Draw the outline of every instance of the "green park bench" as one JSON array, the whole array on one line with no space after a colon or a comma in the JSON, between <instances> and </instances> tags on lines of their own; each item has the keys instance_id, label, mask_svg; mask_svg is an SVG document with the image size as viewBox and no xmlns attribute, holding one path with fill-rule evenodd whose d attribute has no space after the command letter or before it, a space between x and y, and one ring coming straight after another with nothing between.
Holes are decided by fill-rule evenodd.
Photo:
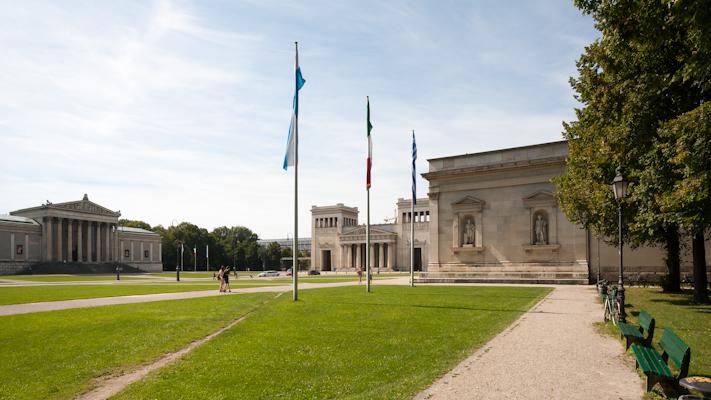
<instances>
[{"instance_id":1,"label":"green park bench","mask_svg":"<svg viewBox=\"0 0 711 400\"><path fill-rule=\"evenodd\" d=\"M678 385L678 380L686 377L688 373L691 352L689 346L670 329L665 328L659 344L663 351L661 355L652 347L646 347L636 343L631 346L636 360L636 367L641 369L645 374L647 378L646 391L650 392L656 383L665 384L672 383L676 388ZM674 365L679 371L676 375L672 373L667 363L670 359Z\"/></svg>"},{"instance_id":2,"label":"green park bench","mask_svg":"<svg viewBox=\"0 0 711 400\"><path fill-rule=\"evenodd\" d=\"M621 338L624 337L626 340L626 349L628 349L632 343L639 343L647 347L651 347L655 326L655 320L650 314L643 310L638 315L639 326L620 322L616 325L620 332ZM647 336L644 336L645 332Z\"/></svg>"}]
</instances>

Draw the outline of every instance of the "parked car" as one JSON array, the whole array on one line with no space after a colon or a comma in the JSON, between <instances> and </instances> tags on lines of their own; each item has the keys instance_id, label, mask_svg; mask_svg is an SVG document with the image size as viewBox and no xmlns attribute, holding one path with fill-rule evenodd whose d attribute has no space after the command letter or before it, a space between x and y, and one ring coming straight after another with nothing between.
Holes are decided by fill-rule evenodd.
<instances>
[{"instance_id":1,"label":"parked car","mask_svg":"<svg viewBox=\"0 0 711 400\"><path fill-rule=\"evenodd\" d=\"M320 275L320 272L317 270L309 270L308 273L308 275Z\"/></svg>"},{"instance_id":2,"label":"parked car","mask_svg":"<svg viewBox=\"0 0 711 400\"><path fill-rule=\"evenodd\" d=\"M258 274L257 276L260 277L270 277L279 276L279 274L277 271L273 270L267 270L269 271L264 271Z\"/></svg>"},{"instance_id":3,"label":"parked car","mask_svg":"<svg viewBox=\"0 0 711 400\"><path fill-rule=\"evenodd\" d=\"M287 276L293 276L292 269L293 268L289 268L288 270L287 268L286 275Z\"/></svg>"}]
</instances>

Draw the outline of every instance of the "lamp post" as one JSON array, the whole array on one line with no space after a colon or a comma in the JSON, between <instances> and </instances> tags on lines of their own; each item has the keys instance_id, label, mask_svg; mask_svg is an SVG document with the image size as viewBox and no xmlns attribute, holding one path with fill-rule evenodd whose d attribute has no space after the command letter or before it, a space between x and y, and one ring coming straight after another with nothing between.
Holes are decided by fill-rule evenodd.
<instances>
[{"instance_id":1,"label":"lamp post","mask_svg":"<svg viewBox=\"0 0 711 400\"><path fill-rule=\"evenodd\" d=\"M626 322L625 303L625 296L623 270L623 239L622 216L622 202L627 192L628 183L625 179L622 172L622 167L618 166L615 177L612 184L613 193L618 205L618 231L619 261L619 275L617 296L620 309L619 312L619 322Z\"/></svg>"}]
</instances>

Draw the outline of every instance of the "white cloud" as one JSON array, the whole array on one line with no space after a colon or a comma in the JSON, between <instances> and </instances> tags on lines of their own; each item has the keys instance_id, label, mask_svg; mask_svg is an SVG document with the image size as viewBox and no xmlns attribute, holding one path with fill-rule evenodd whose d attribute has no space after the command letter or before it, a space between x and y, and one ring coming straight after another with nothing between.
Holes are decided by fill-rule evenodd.
<instances>
[{"instance_id":1,"label":"white cloud","mask_svg":"<svg viewBox=\"0 0 711 400\"><path fill-rule=\"evenodd\" d=\"M174 220L187 220L206 227L242 224L269 238L292 233L293 173L281 170L292 96L293 40L301 41L301 65L308 83L302 92L300 202L301 236L310 234L309 206L341 202L365 209L364 172L365 159L364 98L367 93L373 98L375 156L372 221L391 216L396 198L410 195L410 129L418 132L419 172L426 172L426 158L560 139L560 121L572 118L572 94L564 80L574 69L574 55L591 32L576 32L579 25L536 29L557 40L560 54L550 49L551 43L535 44L517 34L533 29L527 24L506 33L506 25L526 21L512 7L502 19L500 7L465 4L435 7L407 2L330 3L294 6L273 2L218 3L161 1L149 2L9 3L0 10L0 47L4 51L0 69L0 185L0 213L38 204L47 199L57 202L78 199L84 193L107 207L121 209L125 217L168 225ZM418 179L419 195L426 194L426 181Z\"/></svg>"}]
</instances>

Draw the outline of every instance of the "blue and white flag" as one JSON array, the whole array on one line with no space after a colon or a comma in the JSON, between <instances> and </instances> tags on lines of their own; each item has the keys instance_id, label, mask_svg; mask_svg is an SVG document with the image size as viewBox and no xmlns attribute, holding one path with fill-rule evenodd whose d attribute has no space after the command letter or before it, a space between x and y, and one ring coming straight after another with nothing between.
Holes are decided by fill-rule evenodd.
<instances>
[{"instance_id":1,"label":"blue and white flag","mask_svg":"<svg viewBox=\"0 0 711 400\"><path fill-rule=\"evenodd\" d=\"M293 102L293 111L289 129L286 152L283 164L283 169L286 170L290 166L294 166L296 158L296 141L298 133L298 110L299 98L298 93L305 83L305 79L303 77L299 66L298 55L298 46L296 47L295 70L295 90Z\"/></svg>"},{"instance_id":2,"label":"blue and white flag","mask_svg":"<svg viewBox=\"0 0 711 400\"><path fill-rule=\"evenodd\" d=\"M417 151L414 131L413 129L412 136L412 198L413 204L416 204L416 167Z\"/></svg>"}]
</instances>

